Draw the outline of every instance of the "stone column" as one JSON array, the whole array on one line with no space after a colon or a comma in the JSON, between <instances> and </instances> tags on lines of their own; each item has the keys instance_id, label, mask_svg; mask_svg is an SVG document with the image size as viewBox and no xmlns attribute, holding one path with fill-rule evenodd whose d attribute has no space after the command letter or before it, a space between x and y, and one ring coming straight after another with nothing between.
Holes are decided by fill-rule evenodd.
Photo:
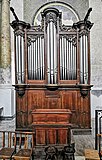
<instances>
[{"instance_id":1,"label":"stone column","mask_svg":"<svg viewBox=\"0 0 102 160\"><path fill-rule=\"evenodd\" d=\"M2 6L1 21L1 45L0 60L0 83L3 84L10 84L11 82L11 54L10 39L10 0L2 0Z\"/></svg>"},{"instance_id":2,"label":"stone column","mask_svg":"<svg viewBox=\"0 0 102 160\"><path fill-rule=\"evenodd\" d=\"M0 17L0 54L1 52L1 15ZM1 14L1 4L2 0L0 0L0 16Z\"/></svg>"}]
</instances>

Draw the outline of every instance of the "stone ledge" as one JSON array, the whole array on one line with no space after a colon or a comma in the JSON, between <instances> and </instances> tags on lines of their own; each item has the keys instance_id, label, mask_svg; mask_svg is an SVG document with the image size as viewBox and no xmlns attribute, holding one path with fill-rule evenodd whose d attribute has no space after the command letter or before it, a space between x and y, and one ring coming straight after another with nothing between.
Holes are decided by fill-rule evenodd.
<instances>
[{"instance_id":1,"label":"stone ledge","mask_svg":"<svg viewBox=\"0 0 102 160\"><path fill-rule=\"evenodd\" d=\"M13 89L15 88L11 85L13 84L0 84L0 89Z\"/></svg>"},{"instance_id":2,"label":"stone ledge","mask_svg":"<svg viewBox=\"0 0 102 160\"><path fill-rule=\"evenodd\" d=\"M75 135L91 135L92 134L92 130L90 129L72 129L72 134Z\"/></svg>"},{"instance_id":3,"label":"stone ledge","mask_svg":"<svg viewBox=\"0 0 102 160\"><path fill-rule=\"evenodd\" d=\"M10 121L14 119L16 115L15 114L12 116L0 116L0 121L9 121L10 119Z\"/></svg>"}]
</instances>

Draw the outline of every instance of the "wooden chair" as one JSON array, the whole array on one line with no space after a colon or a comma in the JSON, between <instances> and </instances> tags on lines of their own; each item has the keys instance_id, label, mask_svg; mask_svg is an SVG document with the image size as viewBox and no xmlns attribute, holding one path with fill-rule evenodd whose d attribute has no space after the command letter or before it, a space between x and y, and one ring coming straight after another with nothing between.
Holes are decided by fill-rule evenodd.
<instances>
[{"instance_id":1,"label":"wooden chair","mask_svg":"<svg viewBox=\"0 0 102 160\"><path fill-rule=\"evenodd\" d=\"M15 160L30 160L31 158L32 157L33 157L34 140L34 136L33 132L15 132L14 142L16 145L16 154L15 154L11 157Z\"/></svg>"},{"instance_id":2,"label":"wooden chair","mask_svg":"<svg viewBox=\"0 0 102 160\"><path fill-rule=\"evenodd\" d=\"M13 140L14 132L6 131L0 131L0 140L2 140L2 146L0 146L1 150L0 148L0 159L12 159L12 156L15 152L15 147L17 146L13 145Z\"/></svg>"},{"instance_id":3,"label":"wooden chair","mask_svg":"<svg viewBox=\"0 0 102 160\"><path fill-rule=\"evenodd\" d=\"M102 134L98 134L96 135L97 137L97 149L100 157L102 160Z\"/></svg>"},{"instance_id":4,"label":"wooden chair","mask_svg":"<svg viewBox=\"0 0 102 160\"><path fill-rule=\"evenodd\" d=\"M91 149L85 149L85 160L100 160L100 158L97 150Z\"/></svg>"}]
</instances>

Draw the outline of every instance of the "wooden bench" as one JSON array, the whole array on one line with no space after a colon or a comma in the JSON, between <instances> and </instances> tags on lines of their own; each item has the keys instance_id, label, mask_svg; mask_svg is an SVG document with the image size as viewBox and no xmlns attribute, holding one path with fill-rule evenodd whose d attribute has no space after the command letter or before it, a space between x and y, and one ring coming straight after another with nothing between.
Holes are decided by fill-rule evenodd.
<instances>
[{"instance_id":1,"label":"wooden bench","mask_svg":"<svg viewBox=\"0 0 102 160\"><path fill-rule=\"evenodd\" d=\"M85 160L100 160L100 158L97 150L91 149L85 149Z\"/></svg>"},{"instance_id":2,"label":"wooden bench","mask_svg":"<svg viewBox=\"0 0 102 160\"><path fill-rule=\"evenodd\" d=\"M33 155L34 141L34 133L32 132L25 132L17 131L13 132L5 131L0 131L0 132L2 135L2 136L0 135L0 141L2 138L2 146L0 146L1 147L0 152L0 159L12 159L16 160L21 159L30 160Z\"/></svg>"}]
</instances>

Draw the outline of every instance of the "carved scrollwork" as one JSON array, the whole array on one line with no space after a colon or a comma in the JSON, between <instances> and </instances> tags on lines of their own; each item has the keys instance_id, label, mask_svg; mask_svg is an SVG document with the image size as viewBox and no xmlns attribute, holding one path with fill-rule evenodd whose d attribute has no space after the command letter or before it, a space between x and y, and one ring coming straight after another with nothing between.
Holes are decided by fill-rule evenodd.
<instances>
[{"instance_id":1,"label":"carved scrollwork","mask_svg":"<svg viewBox=\"0 0 102 160\"><path fill-rule=\"evenodd\" d=\"M60 34L59 37L62 38L62 35L64 39L65 37L67 41L72 43L74 47L75 46L77 45L77 36L75 35L69 35L65 34L65 35Z\"/></svg>"},{"instance_id":2,"label":"carved scrollwork","mask_svg":"<svg viewBox=\"0 0 102 160\"><path fill-rule=\"evenodd\" d=\"M20 35L22 37L24 37L24 31L20 30L16 30L18 31L15 31L15 36L19 36Z\"/></svg>"},{"instance_id":3,"label":"carved scrollwork","mask_svg":"<svg viewBox=\"0 0 102 160\"><path fill-rule=\"evenodd\" d=\"M90 88L94 85L82 84L77 85L79 86L81 95L83 98L87 97L89 95L89 91L92 89Z\"/></svg>"},{"instance_id":4,"label":"carved scrollwork","mask_svg":"<svg viewBox=\"0 0 102 160\"><path fill-rule=\"evenodd\" d=\"M62 151L63 160L69 160L67 159L74 160L75 160L74 154L75 152L75 144L73 142L72 144L68 144L67 147L66 145Z\"/></svg>"},{"instance_id":5,"label":"carved scrollwork","mask_svg":"<svg viewBox=\"0 0 102 160\"><path fill-rule=\"evenodd\" d=\"M32 26L32 28L31 28L33 32L42 32L43 30L42 26L38 25L39 26Z\"/></svg>"},{"instance_id":6,"label":"carved scrollwork","mask_svg":"<svg viewBox=\"0 0 102 160\"><path fill-rule=\"evenodd\" d=\"M87 32L91 31L90 30L93 25L94 24L89 21L80 21L78 22L73 24L73 28L78 29L80 33L83 32L87 33Z\"/></svg>"},{"instance_id":7,"label":"carved scrollwork","mask_svg":"<svg viewBox=\"0 0 102 160\"><path fill-rule=\"evenodd\" d=\"M18 96L22 98L24 96L25 92L26 85L14 85L15 87L16 93L17 91Z\"/></svg>"},{"instance_id":8,"label":"carved scrollwork","mask_svg":"<svg viewBox=\"0 0 102 160\"><path fill-rule=\"evenodd\" d=\"M88 31L84 29L80 31L79 34L79 38L84 35L87 36L88 36L89 31Z\"/></svg>"},{"instance_id":9,"label":"carved scrollwork","mask_svg":"<svg viewBox=\"0 0 102 160\"><path fill-rule=\"evenodd\" d=\"M48 13L46 16L46 27L48 24L49 23L52 21L55 25L56 27L57 25L57 18L55 13L51 12L52 13Z\"/></svg>"},{"instance_id":10,"label":"carved scrollwork","mask_svg":"<svg viewBox=\"0 0 102 160\"><path fill-rule=\"evenodd\" d=\"M53 160L57 160L58 158L58 149L54 146L49 146L45 148L45 151L46 155L45 160L49 160L49 159Z\"/></svg>"},{"instance_id":11,"label":"carved scrollwork","mask_svg":"<svg viewBox=\"0 0 102 160\"><path fill-rule=\"evenodd\" d=\"M60 31L71 32L76 32L75 28L74 28L71 26L62 25L61 27L60 25Z\"/></svg>"},{"instance_id":12,"label":"carved scrollwork","mask_svg":"<svg viewBox=\"0 0 102 160\"><path fill-rule=\"evenodd\" d=\"M48 23L50 23L52 21L55 25L57 28L57 19L59 16L59 11L57 9L53 8L49 8L45 9L42 15L42 16L45 21L47 27ZM45 17L45 18L44 19L44 17Z\"/></svg>"}]
</instances>

